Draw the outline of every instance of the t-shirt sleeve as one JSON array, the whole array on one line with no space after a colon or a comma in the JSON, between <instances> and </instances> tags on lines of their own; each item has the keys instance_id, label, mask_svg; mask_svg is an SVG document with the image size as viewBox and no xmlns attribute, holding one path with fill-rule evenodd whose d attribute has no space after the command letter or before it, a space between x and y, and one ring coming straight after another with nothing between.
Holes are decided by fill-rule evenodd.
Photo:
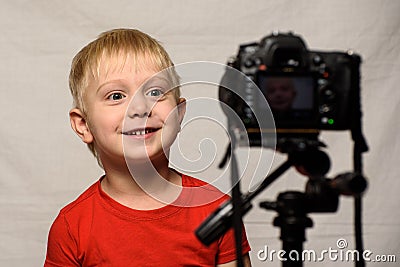
<instances>
[{"instance_id":1,"label":"t-shirt sleeve","mask_svg":"<svg viewBox=\"0 0 400 267\"><path fill-rule=\"evenodd\" d=\"M53 223L50 229L48 237L47 251L45 260L44 267L70 267L81 266L78 261L78 252L77 243L72 236L65 217L61 214L59 214Z\"/></svg>"},{"instance_id":2,"label":"t-shirt sleeve","mask_svg":"<svg viewBox=\"0 0 400 267\"><path fill-rule=\"evenodd\" d=\"M217 262L219 264L227 263L236 260L236 249L235 244L234 229L232 228L226 232L219 240L219 250ZM244 226L242 228L242 253L243 255L247 254L250 250L250 246L248 241L247 238Z\"/></svg>"}]
</instances>

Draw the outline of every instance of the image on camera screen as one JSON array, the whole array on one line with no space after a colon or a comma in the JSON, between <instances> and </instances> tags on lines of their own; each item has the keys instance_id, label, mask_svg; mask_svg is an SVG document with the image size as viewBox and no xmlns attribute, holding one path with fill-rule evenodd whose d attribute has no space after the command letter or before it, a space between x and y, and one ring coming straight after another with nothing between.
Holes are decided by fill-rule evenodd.
<instances>
[{"instance_id":1,"label":"image on camera screen","mask_svg":"<svg viewBox=\"0 0 400 267\"><path fill-rule=\"evenodd\" d=\"M268 103L274 117L275 123L277 128L295 128L299 127L304 128L312 128L316 126L317 120L316 89L314 76L306 74L285 74L287 73L274 74L262 72L258 74L257 80L257 84ZM260 100L258 108L262 109Z\"/></svg>"}]
</instances>

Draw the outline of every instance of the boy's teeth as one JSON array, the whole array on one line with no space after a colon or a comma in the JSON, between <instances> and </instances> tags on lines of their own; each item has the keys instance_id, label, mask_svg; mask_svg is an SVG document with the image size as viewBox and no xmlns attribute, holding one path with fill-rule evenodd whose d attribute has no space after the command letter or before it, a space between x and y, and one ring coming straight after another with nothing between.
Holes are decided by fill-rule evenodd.
<instances>
[{"instance_id":1,"label":"boy's teeth","mask_svg":"<svg viewBox=\"0 0 400 267\"><path fill-rule=\"evenodd\" d=\"M133 131L127 134L132 135L144 135L153 131L148 129L146 130L141 130Z\"/></svg>"}]
</instances>

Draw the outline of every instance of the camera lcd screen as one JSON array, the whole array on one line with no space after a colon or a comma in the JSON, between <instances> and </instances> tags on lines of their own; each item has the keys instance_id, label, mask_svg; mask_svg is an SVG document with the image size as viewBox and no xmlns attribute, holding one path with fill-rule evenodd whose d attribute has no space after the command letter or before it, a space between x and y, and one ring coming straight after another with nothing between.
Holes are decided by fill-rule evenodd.
<instances>
[{"instance_id":1,"label":"camera lcd screen","mask_svg":"<svg viewBox=\"0 0 400 267\"><path fill-rule=\"evenodd\" d=\"M276 127L281 128L312 128L317 126L317 119L316 90L314 75L306 74L288 74L284 73L274 74L262 72L258 74L257 80L257 84L266 99L273 114L275 121ZM258 108L261 108L261 99Z\"/></svg>"}]
</instances>

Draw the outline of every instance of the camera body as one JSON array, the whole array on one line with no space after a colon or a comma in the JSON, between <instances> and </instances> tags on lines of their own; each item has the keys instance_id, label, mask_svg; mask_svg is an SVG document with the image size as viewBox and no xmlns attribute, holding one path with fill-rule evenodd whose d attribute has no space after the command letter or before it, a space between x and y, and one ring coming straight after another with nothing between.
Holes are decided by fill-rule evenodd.
<instances>
[{"instance_id":1,"label":"camera body","mask_svg":"<svg viewBox=\"0 0 400 267\"><path fill-rule=\"evenodd\" d=\"M336 52L310 51L300 36L289 33L285 34L276 33L265 37L258 43L252 43L241 45L237 54L229 60L227 70L222 79L224 86L220 86L219 93L220 100L235 111L244 125L250 138L250 145L260 145L259 133L276 130L277 141L291 139L316 140L320 130L350 130L360 118L360 72L361 56L350 52ZM264 129L269 127L260 126L256 114L265 114L269 112L273 115L275 129ZM246 75L247 79L232 78L232 71L230 67ZM228 115L228 123L233 128L237 122L230 120Z\"/></svg>"}]
</instances>

